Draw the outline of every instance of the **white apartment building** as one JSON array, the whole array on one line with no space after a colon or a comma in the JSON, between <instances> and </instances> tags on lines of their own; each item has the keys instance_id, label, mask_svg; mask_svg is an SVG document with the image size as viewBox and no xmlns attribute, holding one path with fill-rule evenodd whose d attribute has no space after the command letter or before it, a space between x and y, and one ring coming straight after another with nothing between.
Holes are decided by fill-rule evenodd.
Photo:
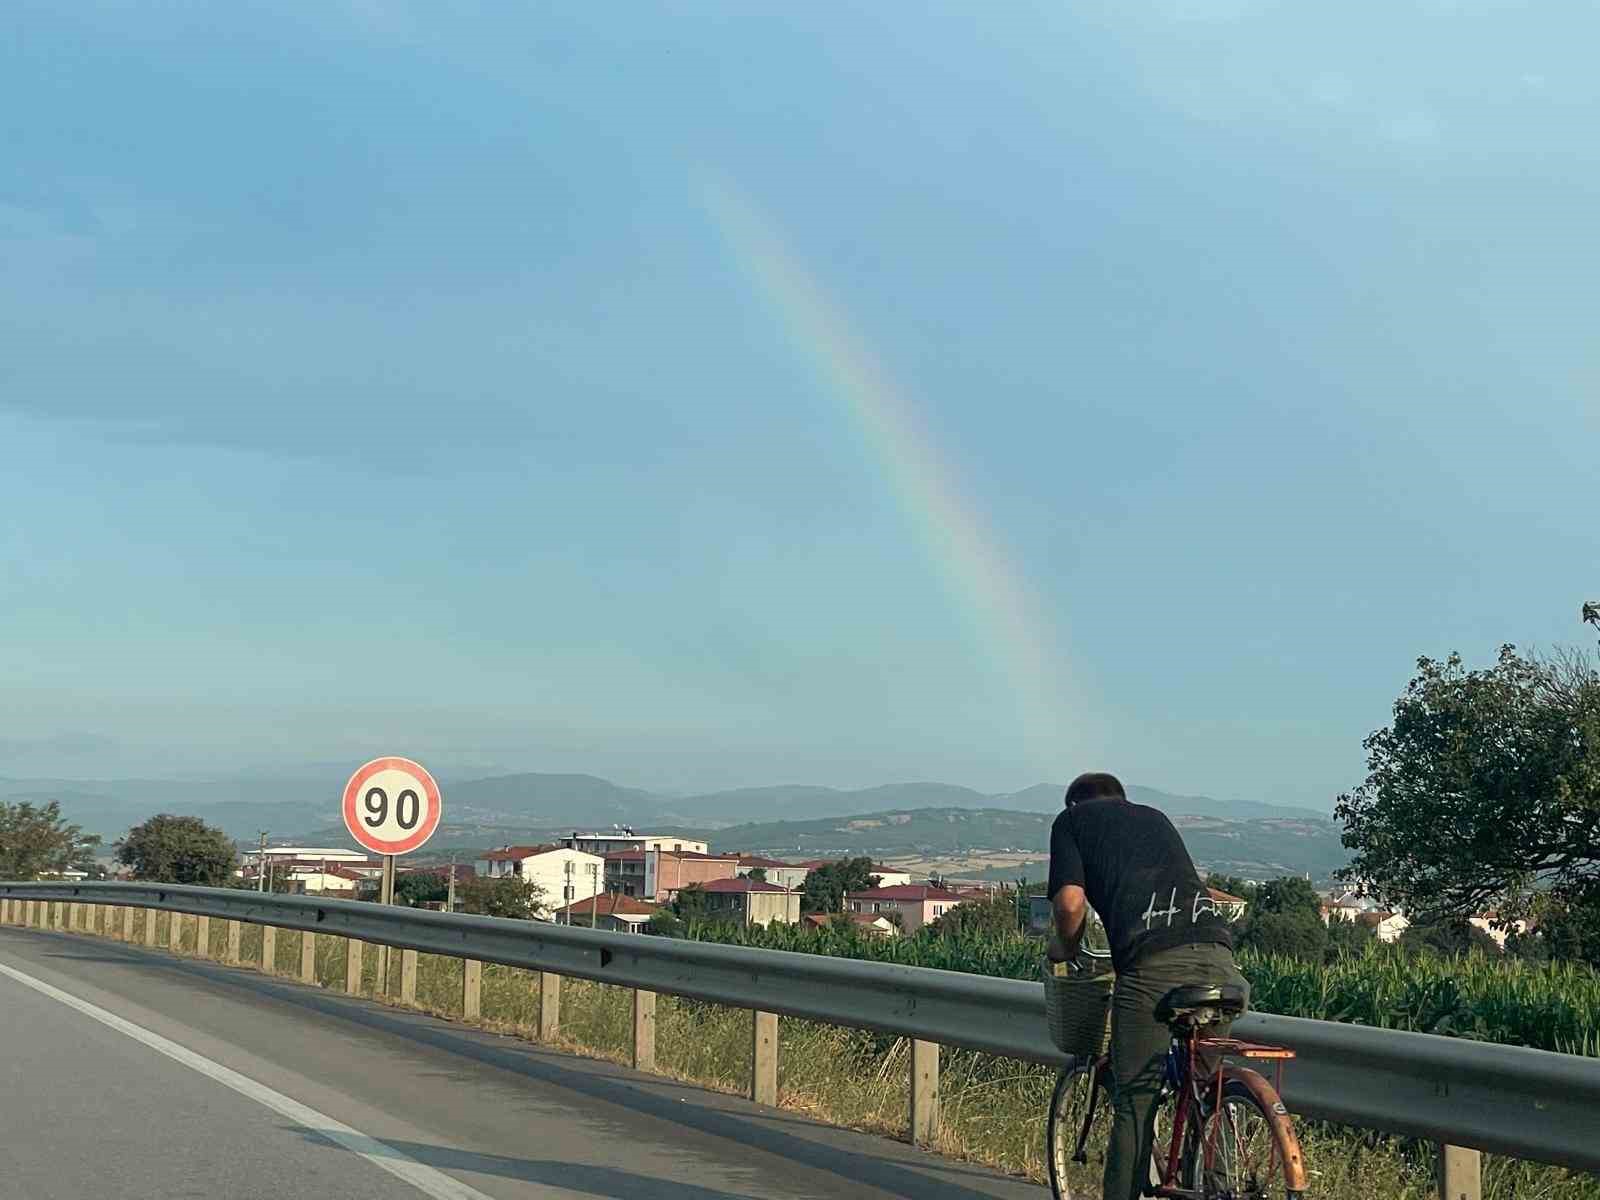
<instances>
[{"instance_id":1,"label":"white apartment building","mask_svg":"<svg viewBox=\"0 0 1600 1200\"><path fill-rule=\"evenodd\" d=\"M570 836L562 840L562 846L600 856L617 852L655 850L704 854L708 852L708 844L704 841L668 835L637 834L631 828L620 827L611 831L587 832L574 831Z\"/></svg>"},{"instance_id":2,"label":"white apartment building","mask_svg":"<svg viewBox=\"0 0 1600 1200\"><path fill-rule=\"evenodd\" d=\"M478 874L490 878L519 878L540 888L542 892L541 900L547 913L604 892L605 884L605 860L598 855L564 846L507 846L489 852L476 862Z\"/></svg>"}]
</instances>

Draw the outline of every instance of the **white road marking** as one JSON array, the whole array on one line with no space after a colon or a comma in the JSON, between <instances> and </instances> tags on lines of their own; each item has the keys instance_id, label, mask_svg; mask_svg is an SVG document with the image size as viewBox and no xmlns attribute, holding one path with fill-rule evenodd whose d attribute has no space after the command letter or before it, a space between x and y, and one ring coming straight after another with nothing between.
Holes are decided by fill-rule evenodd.
<instances>
[{"instance_id":1,"label":"white road marking","mask_svg":"<svg viewBox=\"0 0 1600 1200\"><path fill-rule=\"evenodd\" d=\"M64 1004L264 1106L362 1158L408 1184L432 1200L493 1200L486 1194L408 1156L390 1146L181 1045L1 962L0 973L46 996ZM552 1190L543 1194L554 1196L561 1194Z\"/></svg>"}]
</instances>

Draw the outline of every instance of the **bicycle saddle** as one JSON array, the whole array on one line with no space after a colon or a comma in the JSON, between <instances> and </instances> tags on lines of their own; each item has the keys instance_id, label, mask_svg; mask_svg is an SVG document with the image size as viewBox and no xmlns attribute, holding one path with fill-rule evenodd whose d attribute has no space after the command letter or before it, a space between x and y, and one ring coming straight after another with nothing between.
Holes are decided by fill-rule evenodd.
<instances>
[{"instance_id":1,"label":"bicycle saddle","mask_svg":"<svg viewBox=\"0 0 1600 1200\"><path fill-rule=\"evenodd\" d=\"M1208 1020L1227 1019L1241 1014L1245 1007L1245 994L1238 986L1186 985L1172 989L1159 1002L1155 1011L1156 1019L1165 1024L1171 1024L1180 1019L1193 1016L1202 1010L1212 1010L1214 1014Z\"/></svg>"}]
</instances>

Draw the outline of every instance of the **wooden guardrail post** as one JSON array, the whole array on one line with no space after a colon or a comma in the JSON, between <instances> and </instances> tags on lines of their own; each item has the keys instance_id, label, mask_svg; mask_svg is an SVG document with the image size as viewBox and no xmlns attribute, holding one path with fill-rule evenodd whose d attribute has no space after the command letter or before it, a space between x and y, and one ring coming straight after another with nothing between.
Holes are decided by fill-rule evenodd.
<instances>
[{"instance_id":1,"label":"wooden guardrail post","mask_svg":"<svg viewBox=\"0 0 1600 1200\"><path fill-rule=\"evenodd\" d=\"M931 1145L937 1136L939 1127L939 1093L940 1047L936 1042L913 1039L911 1045L910 1084L910 1130L912 1143L922 1146Z\"/></svg>"},{"instance_id":2,"label":"wooden guardrail post","mask_svg":"<svg viewBox=\"0 0 1600 1200\"><path fill-rule=\"evenodd\" d=\"M122 940L128 943L134 942L134 926L136 911L135 906L126 906L121 909L123 924L123 931Z\"/></svg>"},{"instance_id":3,"label":"wooden guardrail post","mask_svg":"<svg viewBox=\"0 0 1600 1200\"><path fill-rule=\"evenodd\" d=\"M752 1072L751 1099L756 1103L776 1107L778 1098L777 1075L779 1040L777 1014L755 1010L753 1014Z\"/></svg>"},{"instance_id":4,"label":"wooden guardrail post","mask_svg":"<svg viewBox=\"0 0 1600 1200\"><path fill-rule=\"evenodd\" d=\"M561 993L561 977L558 973L540 972L540 1001L538 1027L538 1039L543 1042L552 1042L559 1036Z\"/></svg>"},{"instance_id":5,"label":"wooden guardrail post","mask_svg":"<svg viewBox=\"0 0 1600 1200\"><path fill-rule=\"evenodd\" d=\"M1482 1200L1481 1165L1481 1154L1479 1150L1440 1143L1438 1147L1439 1200Z\"/></svg>"},{"instance_id":6,"label":"wooden guardrail post","mask_svg":"<svg viewBox=\"0 0 1600 1200\"><path fill-rule=\"evenodd\" d=\"M83 905L77 902L72 902L68 907L68 912L66 926L68 931L77 932L82 931L84 918Z\"/></svg>"},{"instance_id":7,"label":"wooden guardrail post","mask_svg":"<svg viewBox=\"0 0 1600 1200\"><path fill-rule=\"evenodd\" d=\"M474 959L463 959L463 989L462 1004L464 1020L477 1020L481 1013L481 993L482 961Z\"/></svg>"},{"instance_id":8,"label":"wooden guardrail post","mask_svg":"<svg viewBox=\"0 0 1600 1200\"><path fill-rule=\"evenodd\" d=\"M655 992L635 989L632 995L633 1020L632 1043L632 1065L635 1070L653 1072L656 1067L656 1020L657 996Z\"/></svg>"},{"instance_id":9,"label":"wooden guardrail post","mask_svg":"<svg viewBox=\"0 0 1600 1200\"><path fill-rule=\"evenodd\" d=\"M196 930L195 957L205 959L209 957L210 933L210 917L202 915L196 917Z\"/></svg>"},{"instance_id":10,"label":"wooden guardrail post","mask_svg":"<svg viewBox=\"0 0 1600 1200\"><path fill-rule=\"evenodd\" d=\"M157 909L147 908L144 911L144 945L151 949L157 945Z\"/></svg>"},{"instance_id":11,"label":"wooden guardrail post","mask_svg":"<svg viewBox=\"0 0 1600 1200\"><path fill-rule=\"evenodd\" d=\"M418 968L418 954L416 950L407 948L400 951L400 1002L407 1006L415 1006Z\"/></svg>"},{"instance_id":12,"label":"wooden guardrail post","mask_svg":"<svg viewBox=\"0 0 1600 1200\"><path fill-rule=\"evenodd\" d=\"M227 938L224 961L227 965L239 966L241 955L242 925L238 920L228 920Z\"/></svg>"},{"instance_id":13,"label":"wooden guardrail post","mask_svg":"<svg viewBox=\"0 0 1600 1200\"><path fill-rule=\"evenodd\" d=\"M262 947L260 968L262 972L270 975L276 973L276 939L277 927L265 924L262 928Z\"/></svg>"},{"instance_id":14,"label":"wooden guardrail post","mask_svg":"<svg viewBox=\"0 0 1600 1200\"><path fill-rule=\"evenodd\" d=\"M317 982L316 971L316 933L310 930L301 932L301 957L299 978L302 983L313 984Z\"/></svg>"},{"instance_id":15,"label":"wooden guardrail post","mask_svg":"<svg viewBox=\"0 0 1600 1200\"><path fill-rule=\"evenodd\" d=\"M346 970L345 991L351 995L359 995L361 990L363 962L363 944L358 938L346 938Z\"/></svg>"}]
</instances>

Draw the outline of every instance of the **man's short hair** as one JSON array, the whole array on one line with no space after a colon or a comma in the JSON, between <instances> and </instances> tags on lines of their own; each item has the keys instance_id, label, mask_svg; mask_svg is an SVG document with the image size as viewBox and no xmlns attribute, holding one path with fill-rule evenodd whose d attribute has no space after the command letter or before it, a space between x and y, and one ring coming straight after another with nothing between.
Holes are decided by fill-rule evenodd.
<instances>
[{"instance_id":1,"label":"man's short hair","mask_svg":"<svg viewBox=\"0 0 1600 1200\"><path fill-rule=\"evenodd\" d=\"M1065 806L1070 808L1081 802L1103 799L1127 800L1126 792L1120 781L1113 775L1103 772L1090 772L1079 775L1068 787L1064 799Z\"/></svg>"}]
</instances>

